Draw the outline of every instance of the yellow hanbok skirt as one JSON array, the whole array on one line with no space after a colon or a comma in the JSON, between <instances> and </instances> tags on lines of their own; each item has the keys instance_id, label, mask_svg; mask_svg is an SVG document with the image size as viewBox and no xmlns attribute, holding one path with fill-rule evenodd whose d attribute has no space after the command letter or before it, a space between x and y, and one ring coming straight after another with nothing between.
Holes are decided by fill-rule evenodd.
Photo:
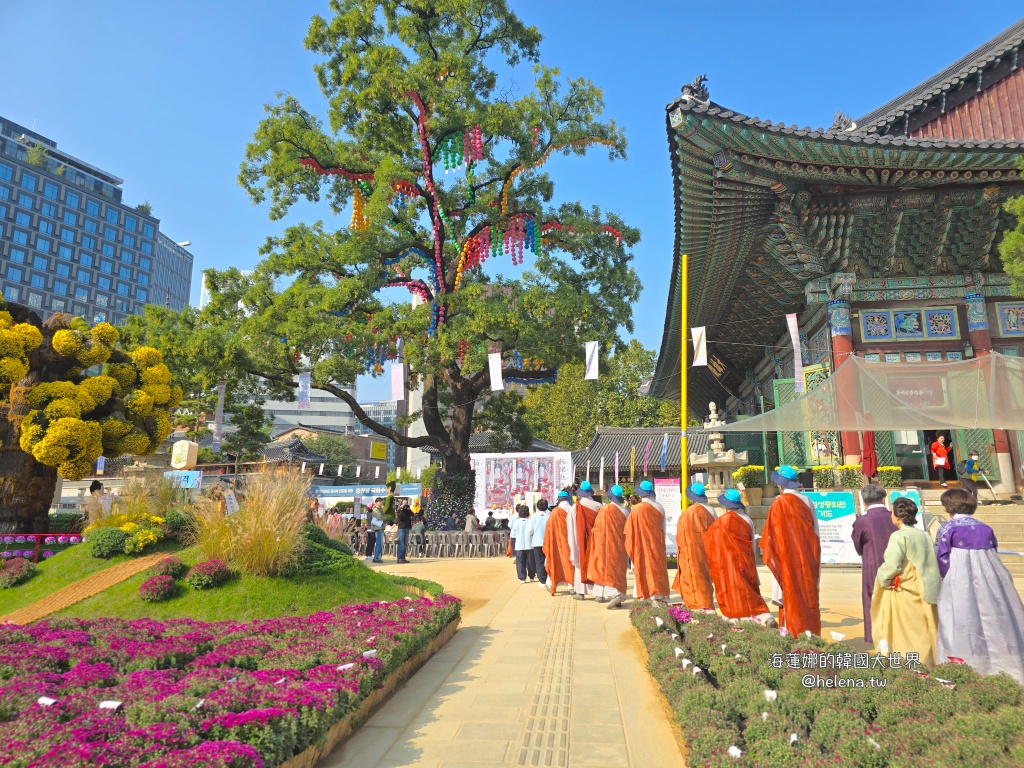
<instances>
[{"instance_id":1,"label":"yellow hanbok skirt","mask_svg":"<svg viewBox=\"0 0 1024 768\"><path fill-rule=\"evenodd\" d=\"M919 654L919 663L930 669L935 666L937 654L936 650L938 626L937 606L926 602L923 598L923 585L915 566L906 560L897 589L885 589L876 583L871 602L872 633L876 642L876 652L885 654L900 653L904 659L909 651Z\"/></svg>"}]
</instances>

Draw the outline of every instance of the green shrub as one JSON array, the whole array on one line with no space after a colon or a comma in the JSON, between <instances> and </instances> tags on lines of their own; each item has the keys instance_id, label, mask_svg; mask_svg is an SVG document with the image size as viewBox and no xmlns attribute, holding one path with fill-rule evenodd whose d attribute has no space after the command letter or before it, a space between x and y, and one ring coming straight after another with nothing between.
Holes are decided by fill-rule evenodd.
<instances>
[{"instance_id":1,"label":"green shrub","mask_svg":"<svg viewBox=\"0 0 1024 768\"><path fill-rule=\"evenodd\" d=\"M902 488L902 467L896 466L879 466L877 472L877 478L879 483L886 488Z\"/></svg>"},{"instance_id":2,"label":"green shrub","mask_svg":"<svg viewBox=\"0 0 1024 768\"><path fill-rule=\"evenodd\" d=\"M841 487L849 489L861 488L864 484L864 478L861 465L840 465L836 468L839 474L839 480Z\"/></svg>"},{"instance_id":3,"label":"green shrub","mask_svg":"<svg viewBox=\"0 0 1024 768\"><path fill-rule=\"evenodd\" d=\"M88 535L87 539L92 557L107 559L120 554L124 554L125 544L130 535L119 528L111 527L104 527L91 531Z\"/></svg>"},{"instance_id":4,"label":"green shrub","mask_svg":"<svg viewBox=\"0 0 1024 768\"><path fill-rule=\"evenodd\" d=\"M165 521L168 534L173 537L179 539L186 535L189 528L189 520L187 516L179 510L171 508L167 511L165 517Z\"/></svg>"},{"instance_id":5,"label":"green shrub","mask_svg":"<svg viewBox=\"0 0 1024 768\"><path fill-rule=\"evenodd\" d=\"M351 560L347 557L332 548L313 541L306 541L301 554L299 561L282 570L281 575L290 576L301 573L306 574L315 574L328 572Z\"/></svg>"},{"instance_id":6,"label":"green shrub","mask_svg":"<svg viewBox=\"0 0 1024 768\"><path fill-rule=\"evenodd\" d=\"M178 558L173 556L169 556L161 560L147 571L148 576L159 576L164 575L169 576L173 579L179 579L185 576L189 569L189 566Z\"/></svg>"},{"instance_id":7,"label":"green shrub","mask_svg":"<svg viewBox=\"0 0 1024 768\"><path fill-rule=\"evenodd\" d=\"M15 557L5 561L0 561L0 589L11 588L26 581L34 575L36 571L34 564L27 559L20 557Z\"/></svg>"},{"instance_id":8,"label":"green shrub","mask_svg":"<svg viewBox=\"0 0 1024 768\"><path fill-rule=\"evenodd\" d=\"M49 533L79 533L83 530L85 523L85 516L78 512L58 512L49 514L48 527Z\"/></svg>"},{"instance_id":9,"label":"green shrub","mask_svg":"<svg viewBox=\"0 0 1024 768\"><path fill-rule=\"evenodd\" d=\"M732 476L737 483L742 483L744 488L756 488L765 486L765 467L757 465L749 465L740 467L733 472Z\"/></svg>"},{"instance_id":10,"label":"green shrub","mask_svg":"<svg viewBox=\"0 0 1024 768\"><path fill-rule=\"evenodd\" d=\"M817 466L812 468L813 476L813 480L815 488L830 490L834 488L836 480L835 473L835 467L831 466Z\"/></svg>"}]
</instances>

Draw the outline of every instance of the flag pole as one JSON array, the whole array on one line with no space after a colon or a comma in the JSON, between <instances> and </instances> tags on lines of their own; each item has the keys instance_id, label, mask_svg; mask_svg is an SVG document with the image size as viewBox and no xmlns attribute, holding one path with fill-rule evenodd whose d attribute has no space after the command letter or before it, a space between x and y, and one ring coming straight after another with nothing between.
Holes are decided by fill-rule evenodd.
<instances>
[{"instance_id":1,"label":"flag pole","mask_svg":"<svg viewBox=\"0 0 1024 768\"><path fill-rule=\"evenodd\" d=\"M688 404L687 400L688 390L688 364L687 359L689 339L688 322L688 254L681 254L681 314L680 381L680 417L681 421L680 460L680 474L681 494L685 494L685 489L689 485L687 467L688 463L687 440Z\"/></svg>"}]
</instances>

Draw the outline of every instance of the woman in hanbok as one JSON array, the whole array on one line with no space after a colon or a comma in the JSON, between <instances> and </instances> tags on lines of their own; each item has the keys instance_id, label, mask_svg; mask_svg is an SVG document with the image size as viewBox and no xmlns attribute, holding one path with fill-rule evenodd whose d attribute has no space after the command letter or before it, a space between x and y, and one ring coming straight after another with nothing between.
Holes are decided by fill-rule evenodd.
<instances>
[{"instance_id":1,"label":"woman in hanbok","mask_svg":"<svg viewBox=\"0 0 1024 768\"><path fill-rule=\"evenodd\" d=\"M943 580L938 603L939 629L937 648L939 662L964 661L981 674L1005 672L1024 684L1024 606L1010 574L998 557L996 536L991 528L972 517L978 505L972 492L961 489L952 489L943 493L940 500L951 519L940 527L936 539L938 569Z\"/></svg>"},{"instance_id":2,"label":"woman in hanbok","mask_svg":"<svg viewBox=\"0 0 1024 768\"><path fill-rule=\"evenodd\" d=\"M908 498L898 498L893 502L892 521L897 529L890 537L882 563L878 570L871 608L872 629L878 653L885 654L899 653L905 657L909 653L917 653L919 663L929 668L935 666L938 618L937 609L941 580L933 544L927 533L914 527L918 513L918 506Z\"/></svg>"}]
</instances>

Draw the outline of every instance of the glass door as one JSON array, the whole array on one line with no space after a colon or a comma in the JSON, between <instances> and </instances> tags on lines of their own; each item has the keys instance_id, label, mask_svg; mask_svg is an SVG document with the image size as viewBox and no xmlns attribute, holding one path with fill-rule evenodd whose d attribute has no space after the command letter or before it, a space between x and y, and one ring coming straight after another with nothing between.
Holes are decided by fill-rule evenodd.
<instances>
[{"instance_id":1,"label":"glass door","mask_svg":"<svg viewBox=\"0 0 1024 768\"><path fill-rule=\"evenodd\" d=\"M925 434L919 431L892 431L896 463L902 468L902 476L904 480L914 480L921 481L929 479L928 468L928 461L929 453L925 441Z\"/></svg>"}]
</instances>

